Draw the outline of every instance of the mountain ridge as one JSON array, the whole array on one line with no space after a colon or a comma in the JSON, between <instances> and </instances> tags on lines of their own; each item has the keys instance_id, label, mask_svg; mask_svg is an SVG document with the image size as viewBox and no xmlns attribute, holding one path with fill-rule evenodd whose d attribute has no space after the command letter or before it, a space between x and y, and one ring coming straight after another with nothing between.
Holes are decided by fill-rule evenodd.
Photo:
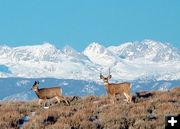
<instances>
[{"instance_id":1,"label":"mountain ridge","mask_svg":"<svg viewBox=\"0 0 180 129\"><path fill-rule=\"evenodd\" d=\"M106 47L98 43L93 42L86 47L84 51L79 52L69 46L65 46L62 50L57 48L53 45L49 43L44 43L40 45L27 46L11 47L4 45L0 46L0 65L6 66L10 72L10 74L0 70L0 77L25 77L30 78L51 77L63 79L91 80L98 81L97 79L101 70L107 74L107 69L111 68L114 80L120 80L118 79L129 80L134 80L145 77L150 76L156 77L160 80L176 80L180 79L180 50L171 46L167 44L162 43L158 41L150 40L145 40L141 41L129 42L116 46L112 46ZM171 77L167 77L168 74Z\"/></svg>"}]
</instances>

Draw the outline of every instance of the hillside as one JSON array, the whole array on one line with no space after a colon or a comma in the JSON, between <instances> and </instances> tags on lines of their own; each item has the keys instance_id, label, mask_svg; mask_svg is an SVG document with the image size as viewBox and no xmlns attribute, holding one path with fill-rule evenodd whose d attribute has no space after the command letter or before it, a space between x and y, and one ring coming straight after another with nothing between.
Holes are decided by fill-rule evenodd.
<instances>
[{"instance_id":1,"label":"hillside","mask_svg":"<svg viewBox=\"0 0 180 129\"><path fill-rule=\"evenodd\" d=\"M10 128L18 128L18 123L22 122L22 118L26 115L30 115L30 119L25 125L24 123L24 128L29 129L40 129L44 128L49 129L107 129L145 129L164 129L164 116L168 114L180 114L180 86L169 91L156 91L140 92L133 95L133 103L128 104L122 101L123 100L122 96L118 96L117 103L115 104L110 104L109 100L105 96L98 97L94 96L84 97L67 97L70 102L70 106L65 105L64 103L56 104L52 106L48 109L43 109L38 106L36 101L14 102L0 102L0 125L1 129Z\"/></svg>"}]
</instances>

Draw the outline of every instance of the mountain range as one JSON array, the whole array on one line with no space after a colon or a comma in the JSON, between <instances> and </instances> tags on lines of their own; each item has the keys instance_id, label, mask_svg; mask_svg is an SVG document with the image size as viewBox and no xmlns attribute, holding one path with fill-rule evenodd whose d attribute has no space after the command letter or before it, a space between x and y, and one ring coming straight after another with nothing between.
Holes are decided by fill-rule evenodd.
<instances>
[{"instance_id":1,"label":"mountain range","mask_svg":"<svg viewBox=\"0 0 180 129\"><path fill-rule=\"evenodd\" d=\"M0 45L0 78L12 77L35 78L47 77L52 78L64 79L85 80L89 80L97 82L99 81L99 74L101 70L104 75L108 74L109 67L114 80L126 81L127 80L135 80L143 78L149 79L162 80L180 80L180 50L166 43L162 43L158 41L148 40L139 41L124 43L116 46L112 46L106 47L98 43L92 43L87 46L83 52L79 52L69 46L66 46L62 49L58 49L53 45L49 43L44 43L39 45L29 46L11 47L4 45Z\"/></svg>"},{"instance_id":2,"label":"mountain range","mask_svg":"<svg viewBox=\"0 0 180 129\"><path fill-rule=\"evenodd\" d=\"M34 92L30 90L35 80L40 80L40 87L44 87L61 86L63 89L63 94L69 96L105 95L106 92L102 82L99 77L100 71L106 77L109 73L109 67L112 78L111 82L121 82L128 81L132 83L132 92L135 92L147 90L167 90L180 85L180 50L170 45L170 44L152 40L145 40L141 41L129 42L114 46L105 47L99 43L91 43L81 52L79 52L67 45L62 50L49 43L45 43L38 45L30 46L10 47L6 45L0 45L0 86L2 90L0 90L0 100L31 100L37 98Z\"/></svg>"}]
</instances>

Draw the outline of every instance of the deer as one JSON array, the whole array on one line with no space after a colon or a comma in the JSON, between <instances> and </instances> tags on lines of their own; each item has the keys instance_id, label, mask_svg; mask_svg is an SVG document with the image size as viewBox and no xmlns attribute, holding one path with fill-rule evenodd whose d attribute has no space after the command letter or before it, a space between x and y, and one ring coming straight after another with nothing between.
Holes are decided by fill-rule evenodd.
<instances>
[{"instance_id":1,"label":"deer","mask_svg":"<svg viewBox=\"0 0 180 129\"><path fill-rule=\"evenodd\" d=\"M34 91L39 99L38 102L39 105L41 105L41 102L47 99L51 99L54 98L56 99L59 104L61 99L62 100L65 101L66 104L69 105L68 101L64 98L66 97L63 97L62 92L62 88L60 87L44 88L39 89L38 87L39 85L39 81L35 81L31 89L32 90Z\"/></svg>"},{"instance_id":2,"label":"deer","mask_svg":"<svg viewBox=\"0 0 180 129\"><path fill-rule=\"evenodd\" d=\"M124 100L129 103L130 103L132 98L131 97L130 93L131 87L131 83L127 82L119 83L109 83L109 81L112 77L112 75L110 73L110 68L109 71L109 75L106 77L102 75L102 72L100 72L100 79L102 79L104 83L104 85L106 89L108 97L109 99L110 97L113 101L113 105L114 104L116 99L115 95L119 94L123 94L124 95L126 99Z\"/></svg>"}]
</instances>

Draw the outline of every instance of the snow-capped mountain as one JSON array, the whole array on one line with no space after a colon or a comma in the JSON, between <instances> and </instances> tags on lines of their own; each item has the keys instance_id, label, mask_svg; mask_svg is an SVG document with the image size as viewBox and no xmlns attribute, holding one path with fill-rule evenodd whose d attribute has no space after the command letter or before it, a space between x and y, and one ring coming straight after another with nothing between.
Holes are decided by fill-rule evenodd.
<instances>
[{"instance_id":1,"label":"snow-capped mountain","mask_svg":"<svg viewBox=\"0 0 180 129\"><path fill-rule=\"evenodd\" d=\"M149 61L160 62L164 61L165 62L171 61L180 60L180 54L179 50L173 47L168 44L165 44L157 41L147 40L143 40L145 41L137 42L139 41L133 42L128 42L118 46L112 46L108 47L108 51L109 50L120 57L123 58L130 60L132 60L139 59L139 58L143 60L144 59Z\"/></svg>"},{"instance_id":2,"label":"snow-capped mountain","mask_svg":"<svg viewBox=\"0 0 180 129\"><path fill-rule=\"evenodd\" d=\"M151 80L180 80L180 50L171 46L168 44L157 41L149 40L145 40L140 42L130 42L122 44L118 46L113 46L105 47L98 43L92 43L88 46L87 46L83 52L79 52L69 46L65 46L63 50L58 49L53 45L49 43L44 43L40 45L29 46L11 47L4 45L0 46L0 77L13 77L36 78L47 77L63 79L88 80L96 81L100 81L99 76L100 69L105 74L107 74L108 69L110 66L112 75L114 80L122 81L129 80L134 80L141 79L145 78ZM1 67L8 69L6 71L2 70Z\"/></svg>"},{"instance_id":3,"label":"snow-capped mountain","mask_svg":"<svg viewBox=\"0 0 180 129\"><path fill-rule=\"evenodd\" d=\"M97 43L93 43L91 44L87 47L83 53L90 59L90 61L101 66L108 67L112 65L117 61L116 56L112 54L112 52L107 49L103 46Z\"/></svg>"},{"instance_id":4,"label":"snow-capped mountain","mask_svg":"<svg viewBox=\"0 0 180 129\"><path fill-rule=\"evenodd\" d=\"M87 46L83 52L79 52L69 46L65 46L62 50L49 43L45 43L38 45L29 46L11 47L4 45L0 45L0 87L3 87L3 90L0 90L0 100L31 100L37 97L34 92L29 90L35 80L40 80L40 87L53 86L62 86L65 95L72 96L77 95L81 96L92 95L102 95L106 94L105 89L99 77L100 70L106 77L108 74L108 69L111 68L112 82L118 82L129 81L133 84L132 91L134 92L144 90L167 90L180 85L180 50L171 46L168 44L150 40L145 40L140 42L130 42L121 44L117 46L112 46L106 47L98 43L92 43Z\"/></svg>"}]
</instances>

